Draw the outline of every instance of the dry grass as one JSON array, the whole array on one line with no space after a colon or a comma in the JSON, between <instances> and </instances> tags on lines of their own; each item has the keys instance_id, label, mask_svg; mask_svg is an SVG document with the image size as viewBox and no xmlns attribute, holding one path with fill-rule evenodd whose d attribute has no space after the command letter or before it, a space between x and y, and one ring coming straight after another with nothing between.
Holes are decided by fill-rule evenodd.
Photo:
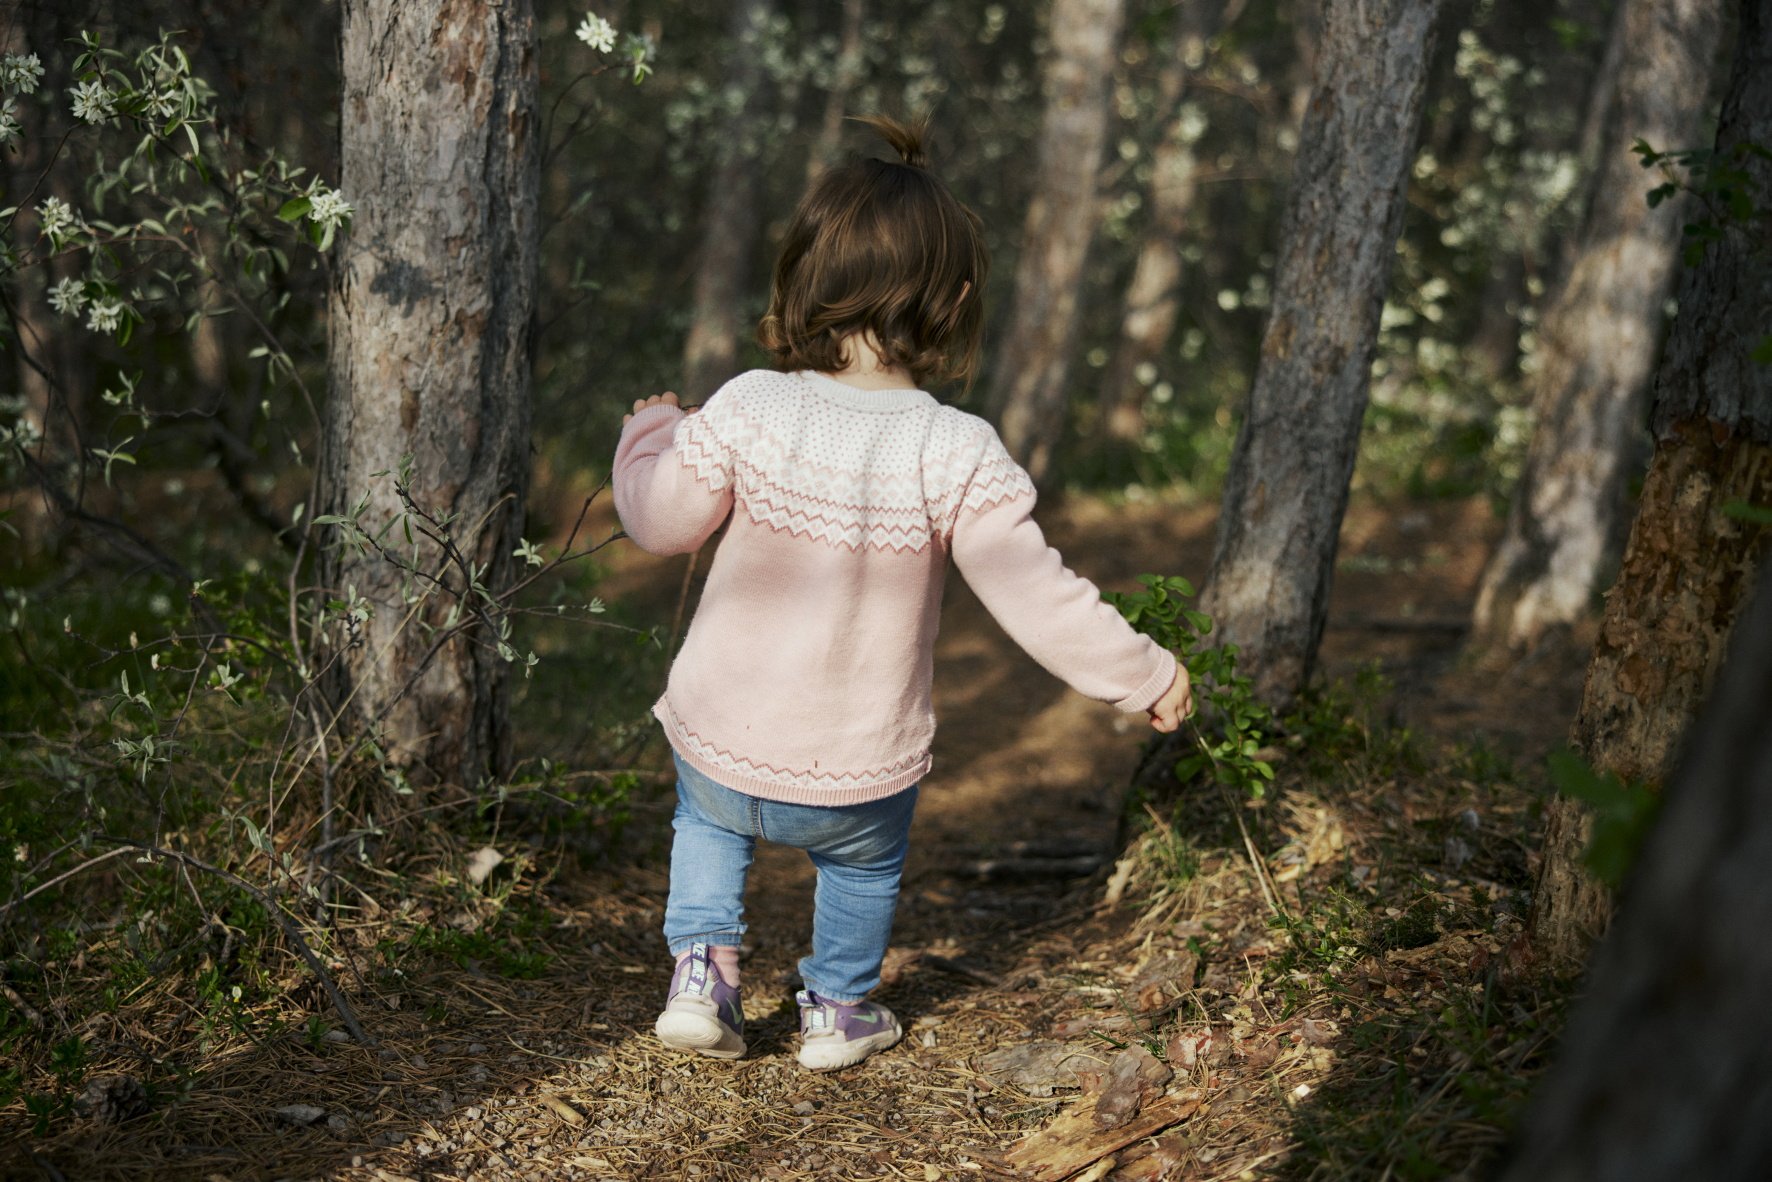
<instances>
[{"instance_id":1,"label":"dry grass","mask_svg":"<svg viewBox=\"0 0 1772 1182\"><path fill-rule=\"evenodd\" d=\"M1122 1151L1109 1177L1188 1180L1474 1177L1493 1156L1559 1022L1561 997L1510 959L1529 873L1539 784L1478 747L1400 734L1393 715L1464 737L1475 719L1528 736L1503 748L1532 768L1577 665L1532 671L1547 687L1537 698L1446 662L1445 636L1423 632L1410 654L1385 650L1406 692L1327 707L1281 758L1275 794L1244 815L1281 915L1269 904L1222 797L1201 793L1137 803L1126 871L1113 882L1114 836L1134 745L1107 713L1068 697L1014 657L965 600L949 609L940 652L944 745L920 811L884 1000L906 1020L906 1041L853 1070L814 1076L793 1063L795 963L805 937L809 878L796 854L764 849L753 873L745 986L752 1054L733 1064L667 1054L650 1033L669 975L661 947L666 801L642 800L620 859L581 869L556 841L500 845L532 861L486 896L460 884L470 848L444 836L399 874L356 872L365 895L347 894L327 953L377 1047L342 1041L324 996L264 929L236 915L166 972L114 985L133 912L97 916L78 947L42 947L37 976L8 983L44 1022L20 1068L22 1092L55 1093L52 1047L76 1033L88 1053L78 1083L125 1072L151 1085L151 1109L118 1125L58 1115L40 1137L21 1097L0 1107L0 1177L11 1179L956 1179L997 1176L1003 1153L1078 1099L1073 1089L1042 1097L980 1071L985 1053L1052 1038L1110 1054L1132 1040L1166 1054L1178 1033L1211 1045L1170 1087L1200 1089L1205 1105L1180 1125ZM1062 838L1109 856L1090 880L980 879L967 868L1013 842ZM1161 517L1125 513L1053 530L1069 557L1143 570ZM1147 965L1192 953L1199 967L1153 1014L1141 1014L1132 989ZM249 977L262 966L264 985L232 1004L226 984ZM1170 555L1206 544L1192 535L1156 539ZM291 1104L320 1110L310 1125L277 1114ZM1363 651L1359 637L1342 631L1330 651Z\"/></svg>"}]
</instances>

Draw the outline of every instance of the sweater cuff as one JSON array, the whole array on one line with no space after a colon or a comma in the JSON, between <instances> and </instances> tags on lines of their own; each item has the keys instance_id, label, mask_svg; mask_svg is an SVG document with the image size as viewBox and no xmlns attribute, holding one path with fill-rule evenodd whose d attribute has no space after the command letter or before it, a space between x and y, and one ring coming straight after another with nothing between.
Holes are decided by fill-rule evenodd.
<instances>
[{"instance_id":1,"label":"sweater cuff","mask_svg":"<svg viewBox=\"0 0 1772 1182\"><path fill-rule=\"evenodd\" d=\"M646 408L635 414L624 427L622 433L624 437L633 432L641 432L649 429L669 417L681 417L685 414L680 408L664 402Z\"/></svg>"},{"instance_id":2,"label":"sweater cuff","mask_svg":"<svg viewBox=\"0 0 1772 1182\"><path fill-rule=\"evenodd\" d=\"M1146 712L1172 687L1178 675L1179 663L1167 650L1156 648L1162 659L1160 664L1142 684L1129 695L1113 704L1118 710L1128 713Z\"/></svg>"}]
</instances>

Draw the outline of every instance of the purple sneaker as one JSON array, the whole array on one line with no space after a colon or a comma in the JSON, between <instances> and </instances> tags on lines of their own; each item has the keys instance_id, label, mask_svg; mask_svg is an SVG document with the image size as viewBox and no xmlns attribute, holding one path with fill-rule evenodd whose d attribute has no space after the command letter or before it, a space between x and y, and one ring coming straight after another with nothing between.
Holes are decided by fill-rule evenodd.
<instances>
[{"instance_id":1,"label":"purple sneaker","mask_svg":"<svg viewBox=\"0 0 1772 1182\"><path fill-rule=\"evenodd\" d=\"M739 989L726 983L710 959L708 944L696 943L675 968L666 1007L656 1020L655 1031L665 1046L719 1058L738 1058L747 1050L743 1034L744 1023Z\"/></svg>"},{"instance_id":2,"label":"purple sneaker","mask_svg":"<svg viewBox=\"0 0 1772 1182\"><path fill-rule=\"evenodd\" d=\"M902 1036L901 1025L890 1010L874 1002L840 1003L824 999L810 991L802 990L797 995L802 1042L797 1059L803 1067L815 1071L829 1071L857 1064L875 1052L893 1046Z\"/></svg>"}]
</instances>

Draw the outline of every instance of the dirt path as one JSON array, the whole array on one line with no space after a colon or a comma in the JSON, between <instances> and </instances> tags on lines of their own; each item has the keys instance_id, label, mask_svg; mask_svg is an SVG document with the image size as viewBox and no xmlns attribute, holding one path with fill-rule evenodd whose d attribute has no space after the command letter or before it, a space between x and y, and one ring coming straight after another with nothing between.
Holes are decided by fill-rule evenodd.
<instances>
[{"instance_id":1,"label":"dirt path","mask_svg":"<svg viewBox=\"0 0 1772 1182\"><path fill-rule=\"evenodd\" d=\"M581 1176L626 1178L961 1177L989 1171L1005 1147L1052 1116L1050 1102L1011 1090L981 1091L978 1056L1048 1034L1063 1018L1094 1009L1132 967L1125 941L1135 916L1101 907L1102 879L1089 868L1111 862L1126 784L1144 733L1142 725L1069 692L1020 653L955 580L938 645L936 764L920 803L887 982L877 997L900 1012L910 1032L904 1045L854 1070L826 1077L803 1073L793 1063L795 964L808 938L812 874L799 852L765 846L754 868L748 903L751 931L744 966L753 1053L736 1065L689 1061L661 1052L648 1034L667 976L654 933L663 894L663 867L649 866L626 885L644 899L623 935L628 973L599 973L584 1006L610 1028L599 1048L610 1067L554 1081L592 1114L598 1128L560 1133L608 1164ZM1487 738L1497 750L1527 756L1555 742L1574 705L1569 665L1505 678L1457 666L1458 630L1486 549L1487 511L1471 503L1389 511L1367 506L1353 512L1325 656L1332 676L1376 663L1398 684L1399 713L1410 723L1445 735L1502 723ZM1079 501L1048 527L1070 563L1106 586L1125 586L1144 569L1203 573L1210 556L1211 513ZM1051 858L1049 873L986 873L993 859L1025 872L1042 857ZM591 914L605 885L593 877L578 883ZM1252 1160L1227 1148L1220 1165Z\"/></svg>"}]
</instances>

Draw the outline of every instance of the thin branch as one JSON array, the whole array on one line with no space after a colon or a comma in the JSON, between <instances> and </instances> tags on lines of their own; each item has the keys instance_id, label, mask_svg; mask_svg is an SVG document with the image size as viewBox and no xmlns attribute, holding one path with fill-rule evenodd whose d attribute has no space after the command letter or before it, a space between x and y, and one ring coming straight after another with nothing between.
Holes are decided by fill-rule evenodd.
<instances>
[{"instance_id":1,"label":"thin branch","mask_svg":"<svg viewBox=\"0 0 1772 1182\"><path fill-rule=\"evenodd\" d=\"M278 925L328 994L343 1024L361 1046L373 1047L379 1044L362 1027L353 1008L345 998L336 983L288 915L269 893L231 872L181 852L115 836L100 834L93 839L179 863L214 876L254 897Z\"/></svg>"},{"instance_id":2,"label":"thin branch","mask_svg":"<svg viewBox=\"0 0 1772 1182\"><path fill-rule=\"evenodd\" d=\"M113 858L129 852L126 848L117 848L91 858L39 885L19 897L0 906L0 920L4 917L36 896L55 887L61 883Z\"/></svg>"}]
</instances>

